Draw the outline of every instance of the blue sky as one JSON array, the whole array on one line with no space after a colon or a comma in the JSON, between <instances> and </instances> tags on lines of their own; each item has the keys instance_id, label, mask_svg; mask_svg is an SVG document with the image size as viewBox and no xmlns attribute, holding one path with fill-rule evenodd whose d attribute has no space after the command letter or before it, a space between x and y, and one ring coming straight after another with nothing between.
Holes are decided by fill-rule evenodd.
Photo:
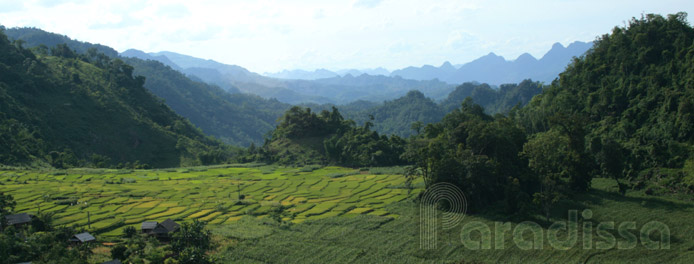
<instances>
[{"instance_id":1,"label":"blue sky","mask_svg":"<svg viewBox=\"0 0 694 264\"><path fill-rule=\"evenodd\" d=\"M574 41L590 41L608 32L615 26L622 26L631 18L646 13L668 14L683 11L694 15L694 1L664 0L654 1L590 0L586 1L568 0L543 1L537 0L515 1L444 0L428 1L400 0L350 0L342 1L314 0L294 1L290 0L164 1L104 0L100 1L0 0L0 23L6 27L31 26L66 35L75 39L108 45L120 51L133 48L151 52L167 50L245 67L256 72L271 72L298 68L310 70L321 68L333 70L352 68L368 68L383 67L392 70L408 66L439 65L446 61L456 64L464 63L492 52L511 60L525 52L540 58L556 41L566 45Z\"/></svg>"}]
</instances>

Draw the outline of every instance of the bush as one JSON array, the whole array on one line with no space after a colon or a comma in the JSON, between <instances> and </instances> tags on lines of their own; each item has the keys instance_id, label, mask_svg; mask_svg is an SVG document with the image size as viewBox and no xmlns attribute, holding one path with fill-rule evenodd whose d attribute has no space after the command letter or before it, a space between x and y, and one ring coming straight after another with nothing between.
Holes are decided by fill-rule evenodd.
<instances>
[{"instance_id":1,"label":"bush","mask_svg":"<svg viewBox=\"0 0 694 264\"><path fill-rule=\"evenodd\" d=\"M124 237L129 238L131 238L137 234L137 230L132 226L128 226L123 229L123 233Z\"/></svg>"}]
</instances>

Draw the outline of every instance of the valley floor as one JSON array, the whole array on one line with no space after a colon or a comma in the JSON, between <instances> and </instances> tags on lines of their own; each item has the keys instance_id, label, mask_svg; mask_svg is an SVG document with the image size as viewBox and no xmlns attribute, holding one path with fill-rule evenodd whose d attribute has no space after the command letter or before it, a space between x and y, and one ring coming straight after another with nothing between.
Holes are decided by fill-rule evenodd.
<instances>
[{"instance_id":1,"label":"valley floor","mask_svg":"<svg viewBox=\"0 0 694 264\"><path fill-rule=\"evenodd\" d=\"M315 167L293 168L245 165L220 166L154 170L134 170L73 169L65 171L0 171L0 191L11 194L17 202L16 212L54 212L55 224L82 227L95 234L100 241L116 241L126 226L138 227L142 221L161 221L168 218L180 221L206 220L218 247L212 254L222 263L473 263L481 262L582 263L694 263L694 202L680 200L667 196L656 197L633 191L624 196L617 194L614 181L594 178L592 191L573 200L560 203L552 213L551 223L568 221L572 212L576 212L576 242L560 249L553 242L549 223L538 217L531 217L530 222L510 221L506 215L489 214L467 215L460 224L451 229L438 228L435 247L430 249L420 249L420 209L417 198L422 189L421 182L415 182L414 189L408 190L398 168L376 168L361 170L337 167ZM569 230L556 233L558 240L571 242ZM490 249L472 249L477 240ZM534 240L532 230L539 231L541 237ZM670 236L660 237L660 231L668 231ZM621 224L629 227L633 222L633 228L620 229ZM499 226L510 228L505 233ZM519 227L536 226L537 229ZM655 232L648 227L657 227Z\"/></svg>"}]
</instances>

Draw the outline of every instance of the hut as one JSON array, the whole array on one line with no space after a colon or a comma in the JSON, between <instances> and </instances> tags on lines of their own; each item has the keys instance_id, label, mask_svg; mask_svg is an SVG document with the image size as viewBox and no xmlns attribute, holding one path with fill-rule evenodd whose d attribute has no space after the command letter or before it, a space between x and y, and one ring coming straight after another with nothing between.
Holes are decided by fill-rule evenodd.
<instances>
[{"instance_id":1,"label":"hut","mask_svg":"<svg viewBox=\"0 0 694 264\"><path fill-rule=\"evenodd\" d=\"M144 234L151 234L158 224L158 222L154 221L146 221L142 223L141 228L141 233Z\"/></svg>"},{"instance_id":2,"label":"hut","mask_svg":"<svg viewBox=\"0 0 694 264\"><path fill-rule=\"evenodd\" d=\"M15 226L16 228L20 228L26 226L28 226L31 222L34 216L26 213L21 213L19 214L8 215L4 217L8 226Z\"/></svg>"},{"instance_id":3,"label":"hut","mask_svg":"<svg viewBox=\"0 0 694 264\"><path fill-rule=\"evenodd\" d=\"M89 243L97 241L96 240L96 238L87 232L83 232L75 235L69 240L71 242L77 244Z\"/></svg>"},{"instance_id":4,"label":"hut","mask_svg":"<svg viewBox=\"0 0 694 264\"><path fill-rule=\"evenodd\" d=\"M153 221L146 221L142 223L141 228L141 233L155 236L158 238L170 238L172 234L176 232L180 229L180 225L171 219L168 219L160 223Z\"/></svg>"}]
</instances>

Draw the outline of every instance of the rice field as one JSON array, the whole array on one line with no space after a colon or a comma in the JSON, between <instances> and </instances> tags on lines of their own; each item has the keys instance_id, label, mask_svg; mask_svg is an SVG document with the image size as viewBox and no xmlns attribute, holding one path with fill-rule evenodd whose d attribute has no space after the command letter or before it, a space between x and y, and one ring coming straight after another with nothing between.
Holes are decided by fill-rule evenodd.
<instances>
[{"instance_id":1,"label":"rice field","mask_svg":"<svg viewBox=\"0 0 694 264\"><path fill-rule=\"evenodd\" d=\"M152 170L73 169L60 171L0 171L0 191L11 194L17 202L16 212L50 212L54 214L54 224L80 227L99 235L102 239L121 235L123 227L130 226L138 228L141 221L162 221L169 218L179 221L191 221L195 219L207 222L211 227L233 223L245 216L261 219L271 214L278 215L283 221L296 223L340 216L374 215L397 219L399 215L384 209L386 205L404 200L421 191L403 189L404 177L396 174L372 173L343 167L303 168L290 168L270 166L251 167L226 165L222 166Z\"/></svg>"},{"instance_id":2,"label":"rice field","mask_svg":"<svg viewBox=\"0 0 694 264\"><path fill-rule=\"evenodd\" d=\"M422 182L415 182L413 190L404 189L404 178L396 169L374 168L364 171L340 167L300 168L242 165L151 170L113 170L73 169L66 171L0 171L0 191L14 195L18 212L53 212L56 225L78 226L92 232L100 241L116 241L126 226L139 228L142 221L161 221L171 218L180 222L198 220L207 222L218 247L212 254L220 263L516 263L524 262L539 263L691 263L694 258L694 201L667 195L651 196L641 191L630 190L625 197L617 194L614 180L594 178L591 191L559 203L552 211L552 222L565 221L570 210L579 210L578 230L580 237L575 246L559 250L550 245L548 239L539 241L540 249L525 249L518 246L515 235L507 234L497 241L497 225L507 224L515 230L525 221L540 223L542 233L548 236L550 224L539 214L518 220L494 212L466 216L461 224L452 229L437 229L437 249L420 249L420 213L416 197L422 190ZM598 249L596 245L606 241L596 227L601 223L626 223L632 221L638 229L651 221L659 221L670 228L670 248L654 250L644 247L642 229L629 230L638 243L632 248L624 249L616 247ZM462 243L463 228L469 222L489 227L494 235L492 249L471 249ZM631 241L615 229L609 230L618 244ZM471 233L472 240L489 241L480 237L482 233ZM588 237L584 231L586 222L593 226ZM557 233L561 242L567 239L567 233ZM592 214L586 218L581 212L590 209ZM531 233L521 233L523 239L532 238ZM586 241L596 242L586 249ZM658 240L656 232L651 238Z\"/></svg>"}]
</instances>

